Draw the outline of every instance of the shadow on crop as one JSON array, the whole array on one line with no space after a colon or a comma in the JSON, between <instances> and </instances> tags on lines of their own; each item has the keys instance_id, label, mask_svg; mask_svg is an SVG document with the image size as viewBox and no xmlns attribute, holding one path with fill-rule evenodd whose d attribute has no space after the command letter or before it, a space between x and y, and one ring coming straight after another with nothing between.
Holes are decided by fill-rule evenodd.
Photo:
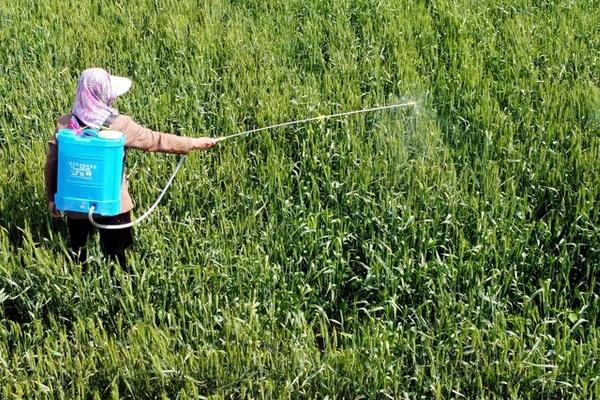
<instances>
[{"instance_id":1,"label":"shadow on crop","mask_svg":"<svg viewBox=\"0 0 600 400\"><path fill-rule=\"evenodd\" d=\"M66 226L61 220L50 218L47 208L46 198L29 185L30 181L26 176L24 172L17 169L9 184L0 195L0 229L6 232L9 241L15 250L23 247L25 238L28 237L37 245L45 242L56 233L60 236L66 237Z\"/></svg>"}]
</instances>

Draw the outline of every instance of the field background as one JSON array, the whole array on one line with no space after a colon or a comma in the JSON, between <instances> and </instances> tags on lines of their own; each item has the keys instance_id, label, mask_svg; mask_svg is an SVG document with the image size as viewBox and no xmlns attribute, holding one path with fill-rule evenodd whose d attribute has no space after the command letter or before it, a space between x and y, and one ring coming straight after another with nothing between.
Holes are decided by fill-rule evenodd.
<instances>
[{"instance_id":1,"label":"field background","mask_svg":"<svg viewBox=\"0 0 600 400\"><path fill-rule=\"evenodd\" d=\"M0 397L5 398L536 398L600 398L599 264L600 260L600 6L597 1L456 0L422 1L385 0L107 1L1 1L0 7ZM418 100L418 107L304 125L226 142L207 153L192 153L157 213L137 229L131 276L101 260L97 242L91 244L93 260L87 272L67 260L64 223L48 218L42 176L45 148L56 117L70 109L79 72L93 65L133 78L134 87L114 105L147 127L183 135L222 135L292 119L404 101ZM132 152L127 160L138 214L152 203L176 162L175 156Z\"/></svg>"}]
</instances>

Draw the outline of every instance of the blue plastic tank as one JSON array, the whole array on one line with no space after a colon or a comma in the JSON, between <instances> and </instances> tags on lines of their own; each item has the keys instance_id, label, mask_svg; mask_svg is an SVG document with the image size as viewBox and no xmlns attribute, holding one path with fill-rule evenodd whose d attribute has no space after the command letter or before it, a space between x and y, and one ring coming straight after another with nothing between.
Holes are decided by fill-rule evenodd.
<instances>
[{"instance_id":1,"label":"blue plastic tank","mask_svg":"<svg viewBox=\"0 0 600 400\"><path fill-rule=\"evenodd\" d=\"M55 196L55 205L58 210L84 213L88 213L91 206L95 206L94 213L104 216L112 216L120 213L121 205L121 187L123 176L124 152L125 137L122 133L114 131L98 131L86 128L80 135L71 129L60 129L56 134L58 150L58 163L57 192Z\"/></svg>"}]
</instances>

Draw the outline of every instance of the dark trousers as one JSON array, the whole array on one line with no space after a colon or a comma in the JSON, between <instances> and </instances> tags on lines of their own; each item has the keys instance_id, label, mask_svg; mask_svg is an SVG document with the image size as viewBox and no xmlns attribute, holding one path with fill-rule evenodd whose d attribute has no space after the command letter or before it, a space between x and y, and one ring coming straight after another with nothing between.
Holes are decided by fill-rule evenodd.
<instances>
[{"instance_id":1,"label":"dark trousers","mask_svg":"<svg viewBox=\"0 0 600 400\"><path fill-rule=\"evenodd\" d=\"M126 269L127 265L125 250L133 245L133 232L132 228L127 228L115 230L99 229L102 253L110 260L118 262L122 268ZM87 252L86 247L89 236L95 229L91 223L86 219L78 219L67 217L67 223L70 249L73 251L77 260L80 264L85 264L87 257ZM130 212L126 212L115 216L94 218L94 220L100 224L107 225L117 225L131 222Z\"/></svg>"}]
</instances>

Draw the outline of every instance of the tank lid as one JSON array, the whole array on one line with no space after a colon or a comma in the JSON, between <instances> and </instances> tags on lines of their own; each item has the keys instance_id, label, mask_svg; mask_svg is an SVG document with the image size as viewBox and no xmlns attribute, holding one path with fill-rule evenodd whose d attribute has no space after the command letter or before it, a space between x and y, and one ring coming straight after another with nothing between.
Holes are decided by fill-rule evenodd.
<instances>
[{"instance_id":1,"label":"tank lid","mask_svg":"<svg viewBox=\"0 0 600 400\"><path fill-rule=\"evenodd\" d=\"M118 140L122 138L123 136L122 132L111 130L102 130L98 133L98 137L103 139L114 140Z\"/></svg>"}]
</instances>

